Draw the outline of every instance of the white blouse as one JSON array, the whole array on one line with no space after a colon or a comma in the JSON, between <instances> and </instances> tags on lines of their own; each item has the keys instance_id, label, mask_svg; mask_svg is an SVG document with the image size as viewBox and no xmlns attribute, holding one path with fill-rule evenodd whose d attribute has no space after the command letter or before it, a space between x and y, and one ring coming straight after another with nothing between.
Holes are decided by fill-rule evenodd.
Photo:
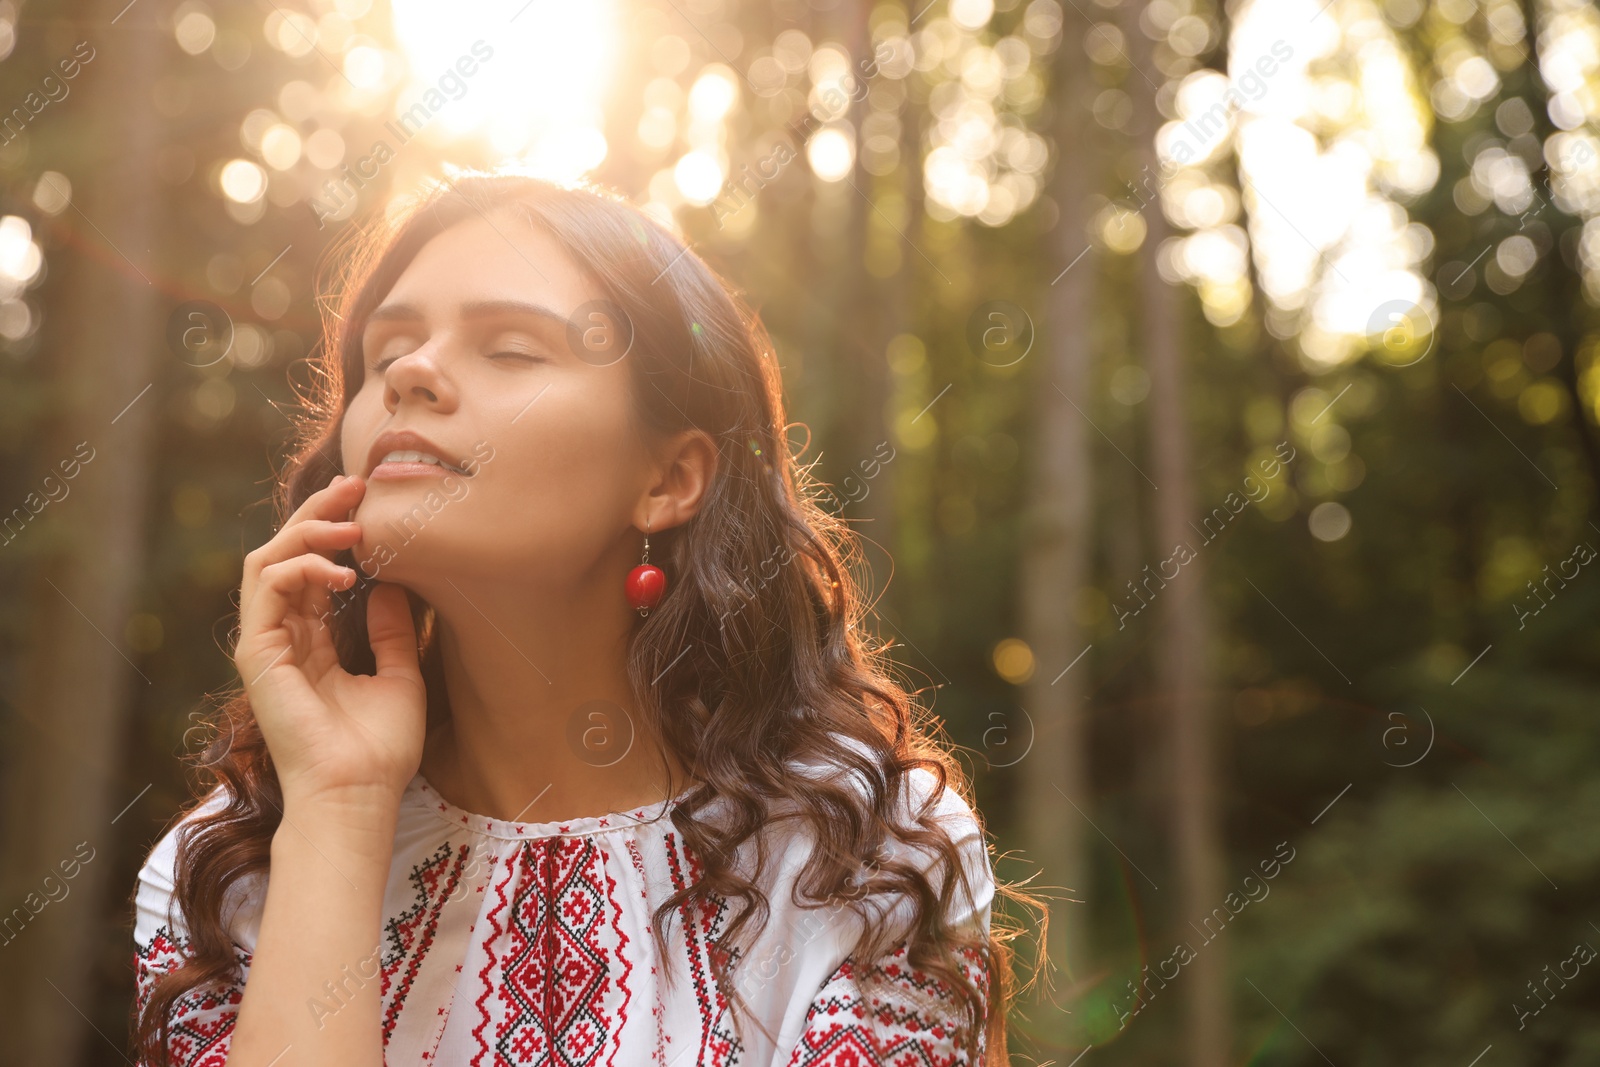
<instances>
[{"instance_id":1,"label":"white blouse","mask_svg":"<svg viewBox=\"0 0 1600 1067\"><path fill-rule=\"evenodd\" d=\"M667 953L659 957L651 930L651 912L677 889L697 883L701 868L667 815L682 796L645 809L554 823L505 822L469 813L444 801L418 773L404 791L384 900L381 939L374 952L311 993L306 1010L325 1018L368 981L381 982L383 1056L387 1065L720 1065L966 1064L956 999L946 983L904 964L906 944L874 962L870 985L852 956L863 922L849 907L796 904L791 891L809 850L797 819L769 826L768 871L762 881L771 911L761 935L732 962L730 980L747 1003L736 1031L728 997L712 976L711 959L738 903L716 899L682 907L668 929ZM171 1060L182 1067L223 1066L260 926L266 877L259 875L234 886L228 929L235 943L238 975L226 988L193 988L169 1014ZM136 894L136 1008L142 1015L155 980L181 963L189 941L172 897L176 826L157 842L139 876ZM968 805L947 786L931 811L959 846L972 898L956 887L951 922L988 929L994 881L982 828ZM961 960L968 979L987 997L988 976L976 951ZM937 779L920 767L907 776L918 809ZM932 858L897 844L887 853L930 870ZM223 806L220 790L201 809L208 812Z\"/></svg>"}]
</instances>

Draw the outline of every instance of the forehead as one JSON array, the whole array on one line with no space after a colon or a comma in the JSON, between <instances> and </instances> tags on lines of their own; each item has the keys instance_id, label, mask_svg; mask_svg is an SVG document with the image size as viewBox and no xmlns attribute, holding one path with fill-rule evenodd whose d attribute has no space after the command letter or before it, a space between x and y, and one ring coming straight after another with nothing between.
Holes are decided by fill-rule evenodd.
<instances>
[{"instance_id":1,"label":"forehead","mask_svg":"<svg viewBox=\"0 0 1600 1067\"><path fill-rule=\"evenodd\" d=\"M538 303L568 317L582 305L604 296L568 254L546 233L513 213L502 211L468 219L440 233L423 246L379 305L403 303L418 308L430 317L443 317L464 304L491 301L517 301Z\"/></svg>"}]
</instances>

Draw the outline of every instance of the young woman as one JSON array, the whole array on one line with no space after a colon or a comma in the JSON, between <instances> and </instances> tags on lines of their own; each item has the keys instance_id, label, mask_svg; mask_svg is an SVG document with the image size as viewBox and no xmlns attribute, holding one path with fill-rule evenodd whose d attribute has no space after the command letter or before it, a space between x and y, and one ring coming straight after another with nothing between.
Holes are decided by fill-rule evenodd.
<instances>
[{"instance_id":1,"label":"young woman","mask_svg":"<svg viewBox=\"0 0 1600 1067\"><path fill-rule=\"evenodd\" d=\"M135 1040L144 1063L193 1065L820 1064L1004 1062L1008 950L990 915L996 890L983 832L954 761L918 727L914 704L864 638L849 529L815 504L788 447L778 368L761 324L700 259L641 212L607 195L502 175L458 178L367 234L349 258L303 435L277 489L281 528L245 559L234 660L243 685L219 708L216 736L198 760L208 787L153 849L137 883Z\"/></svg>"}]
</instances>

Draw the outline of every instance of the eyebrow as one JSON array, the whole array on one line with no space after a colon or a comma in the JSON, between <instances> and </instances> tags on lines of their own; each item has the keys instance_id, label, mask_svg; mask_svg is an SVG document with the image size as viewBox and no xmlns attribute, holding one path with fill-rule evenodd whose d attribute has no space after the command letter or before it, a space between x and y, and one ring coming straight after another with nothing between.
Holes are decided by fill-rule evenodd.
<instances>
[{"instance_id":1,"label":"eyebrow","mask_svg":"<svg viewBox=\"0 0 1600 1067\"><path fill-rule=\"evenodd\" d=\"M548 307L534 303L512 300L470 301L461 305L460 312L463 319L476 319L512 315L532 316L545 318L564 326L568 321L567 317ZM425 319L423 312L414 305L402 303L382 305L371 312L367 318L368 323L390 321L413 322Z\"/></svg>"}]
</instances>

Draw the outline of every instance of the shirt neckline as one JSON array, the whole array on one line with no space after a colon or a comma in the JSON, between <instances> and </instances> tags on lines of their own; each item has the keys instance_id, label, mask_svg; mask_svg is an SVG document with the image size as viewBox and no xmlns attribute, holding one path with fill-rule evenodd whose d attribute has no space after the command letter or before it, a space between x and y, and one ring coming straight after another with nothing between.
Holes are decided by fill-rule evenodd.
<instances>
[{"instance_id":1,"label":"shirt neckline","mask_svg":"<svg viewBox=\"0 0 1600 1067\"><path fill-rule=\"evenodd\" d=\"M446 800L435 790L419 770L408 785L407 792L418 805L429 810L447 824L486 836L511 840L536 840L557 837L576 837L607 833L655 823L664 820L671 826L668 816L697 786L691 785L675 796L662 801L623 811L556 821L526 822L493 819L461 808Z\"/></svg>"}]
</instances>

